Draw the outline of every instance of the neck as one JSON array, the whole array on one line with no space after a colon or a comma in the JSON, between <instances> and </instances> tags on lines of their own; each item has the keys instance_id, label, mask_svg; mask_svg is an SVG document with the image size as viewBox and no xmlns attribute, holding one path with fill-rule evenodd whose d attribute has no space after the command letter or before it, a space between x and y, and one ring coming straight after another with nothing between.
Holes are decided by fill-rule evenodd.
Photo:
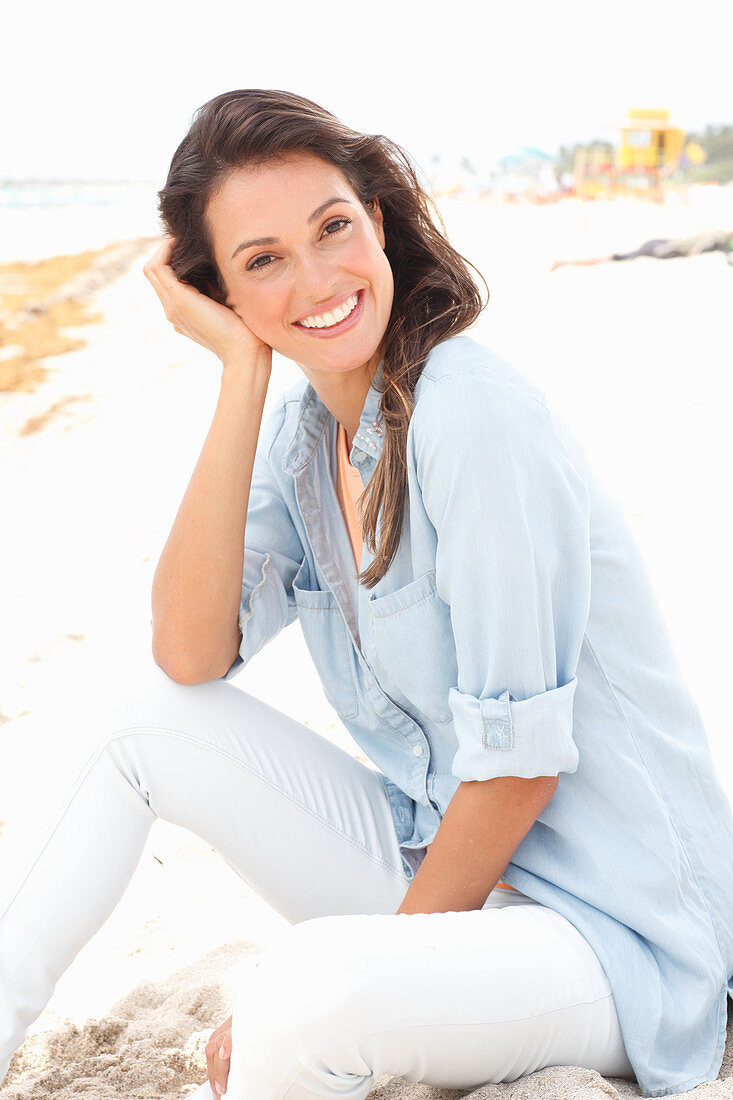
<instances>
[{"instance_id":1,"label":"neck","mask_svg":"<svg viewBox=\"0 0 733 1100\"><path fill-rule=\"evenodd\" d=\"M367 395L381 358L378 353L363 367L340 373L334 372L316 371L302 364L299 365L323 403L346 431L347 447L350 451L355 436L359 426Z\"/></svg>"}]
</instances>

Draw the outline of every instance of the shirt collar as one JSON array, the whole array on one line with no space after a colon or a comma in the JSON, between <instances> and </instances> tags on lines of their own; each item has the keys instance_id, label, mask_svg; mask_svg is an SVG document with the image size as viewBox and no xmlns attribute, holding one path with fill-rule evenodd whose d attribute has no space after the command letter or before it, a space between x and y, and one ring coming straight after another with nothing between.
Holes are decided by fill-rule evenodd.
<instances>
[{"instance_id":1,"label":"shirt collar","mask_svg":"<svg viewBox=\"0 0 733 1100\"><path fill-rule=\"evenodd\" d=\"M312 384L308 381L300 401L295 432L283 458L283 469L293 474L306 465L319 445L329 425L335 425L335 419L321 400ZM374 375L368 391L349 457L352 464L358 465L368 460L378 461L384 440L382 417L379 407L383 377L383 360L381 360Z\"/></svg>"}]
</instances>

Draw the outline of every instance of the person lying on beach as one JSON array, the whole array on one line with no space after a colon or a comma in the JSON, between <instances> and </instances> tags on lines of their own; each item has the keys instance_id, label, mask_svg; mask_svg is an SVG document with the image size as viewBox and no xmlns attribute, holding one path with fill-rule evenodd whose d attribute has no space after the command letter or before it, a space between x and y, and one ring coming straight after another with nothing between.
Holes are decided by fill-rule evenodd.
<instances>
[{"instance_id":1,"label":"person lying on beach","mask_svg":"<svg viewBox=\"0 0 733 1100\"><path fill-rule=\"evenodd\" d=\"M0 897L0 1078L74 956L110 916L137 866L153 821L162 817L199 835L288 923L235 988L232 1014L208 1037L207 1076L194 1095L244 1100L365 1099L383 1073L453 1090L513 1081L546 1066L571 1065L637 1081L645 1097L686 1091L719 1075L725 1042L727 997L733 985L733 817L644 562L621 506L602 484L572 431L532 380L469 333L485 305L476 269L454 249L407 153L383 135L359 133L307 98L274 89L223 92L200 108L174 156L159 200L166 238L143 269L174 329L210 351L222 369L212 422L154 574L151 652L104 679L94 697L7 722L2 736L26 740L42 760L49 739L69 745L76 777L52 805L18 774L44 836ZM296 618L329 702L369 764L230 681ZM296 364L303 376L282 394L270 393L273 350Z\"/></svg>"},{"instance_id":2,"label":"person lying on beach","mask_svg":"<svg viewBox=\"0 0 733 1100\"><path fill-rule=\"evenodd\" d=\"M606 262L630 260L643 256L663 259L695 256L706 252L719 251L723 253L729 266L733 266L733 230L720 229L695 234L685 238L665 238L648 240L635 250L598 257L562 260L555 261L550 268L551 271L563 266L588 266Z\"/></svg>"}]
</instances>

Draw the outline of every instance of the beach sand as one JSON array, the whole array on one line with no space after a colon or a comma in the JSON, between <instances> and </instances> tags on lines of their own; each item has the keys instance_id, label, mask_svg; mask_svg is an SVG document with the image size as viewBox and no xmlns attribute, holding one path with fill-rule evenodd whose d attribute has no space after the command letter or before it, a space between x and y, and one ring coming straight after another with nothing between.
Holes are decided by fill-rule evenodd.
<instances>
[{"instance_id":1,"label":"beach sand","mask_svg":"<svg viewBox=\"0 0 733 1100\"><path fill-rule=\"evenodd\" d=\"M540 384L587 449L600 475L622 502L649 564L689 684L703 713L722 784L733 795L733 751L729 746L728 625L733 608L725 500L729 499L731 362L729 322L733 272L717 254L675 261L648 261L548 272L552 259L621 250L645 240L733 222L733 194L702 190L692 203L658 207L636 201L531 207L453 198L440 203L453 241L485 274L493 295L475 335ZM13 852L27 828L27 787L52 792L57 775L50 763L27 760L24 747L3 734L3 723L57 699L70 699L103 667L124 677L132 654L148 646L152 574L214 413L220 368L211 355L172 331L141 269L156 243L129 245L126 263L70 299L99 322L57 328L83 345L41 360L29 384L0 392L0 522L4 529L0 589L0 861ZM73 961L15 1057L0 1090L2 1100L102 1098L165 1100L193 1095L205 1079L204 1043L231 1011L233 994L256 957L288 925L198 837L166 822L156 821L130 884L108 921ZM242 671L235 683L300 719L368 763L324 698L299 628L282 633ZM575 1067L551 1067L511 1083L482 1087L471 1096L507 1100L641 1095L636 1085ZM377 1100L440 1100L467 1095L383 1076L370 1095ZM720 1079L683 1095L733 1098L731 1029ZM276 356L268 404L301 375L297 367Z\"/></svg>"}]
</instances>

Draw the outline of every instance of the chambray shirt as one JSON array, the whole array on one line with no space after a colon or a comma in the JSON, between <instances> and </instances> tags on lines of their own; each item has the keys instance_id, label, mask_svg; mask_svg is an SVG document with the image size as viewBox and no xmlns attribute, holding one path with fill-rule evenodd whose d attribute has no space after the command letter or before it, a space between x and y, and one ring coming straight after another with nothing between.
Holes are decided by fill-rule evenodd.
<instances>
[{"instance_id":1,"label":"chambray shirt","mask_svg":"<svg viewBox=\"0 0 733 1100\"><path fill-rule=\"evenodd\" d=\"M228 679L284 627L298 618L328 699L383 778L409 878L414 872L405 853L430 843L461 780L560 775L556 793L516 849L502 879L570 920L595 950L612 987L626 1049L644 1096L683 1092L718 1075L725 1045L727 994L733 995L733 815L715 770L700 713L684 681L647 569L619 504L598 481L581 446L538 388L516 369L466 334L442 341L427 357L416 390L407 439L408 496L399 550L388 572L371 591L357 584L353 553L337 497L336 421L305 378L286 391L261 428L246 519L240 654L224 678ZM368 485L385 439L378 409L381 363L365 402L349 456ZM372 559L364 545L361 569Z\"/></svg>"}]
</instances>

